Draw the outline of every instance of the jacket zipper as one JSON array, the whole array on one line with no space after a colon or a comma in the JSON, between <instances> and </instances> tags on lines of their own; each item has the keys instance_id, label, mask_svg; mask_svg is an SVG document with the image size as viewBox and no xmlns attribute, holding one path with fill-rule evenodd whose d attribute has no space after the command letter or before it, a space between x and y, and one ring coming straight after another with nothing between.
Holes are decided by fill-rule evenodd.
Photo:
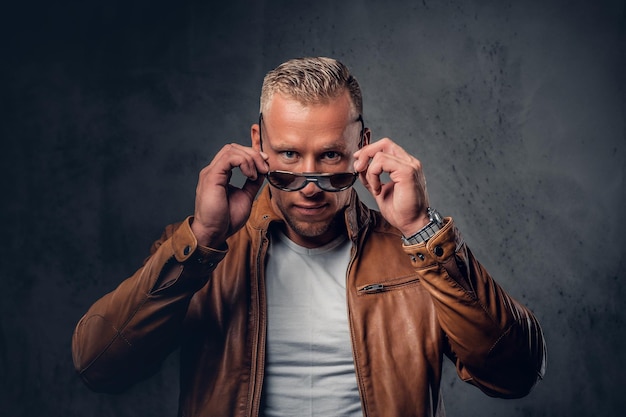
<instances>
[{"instance_id":1,"label":"jacket zipper","mask_svg":"<svg viewBox=\"0 0 626 417\"><path fill-rule=\"evenodd\" d=\"M376 293L389 291L404 287L415 283L419 281L419 278L416 278L406 281L398 283L387 284L377 283L367 285L358 289L359 295Z\"/></svg>"},{"instance_id":2,"label":"jacket zipper","mask_svg":"<svg viewBox=\"0 0 626 417\"><path fill-rule=\"evenodd\" d=\"M263 235L263 231L259 231L261 244L257 253L256 262L257 277L256 282L256 312L259 317L256 321L257 325L252 358L250 390L250 405L249 416L258 416L260 411L260 406L264 371L266 319L264 310L264 271L261 260L266 249L267 245L267 238Z\"/></svg>"},{"instance_id":3,"label":"jacket zipper","mask_svg":"<svg viewBox=\"0 0 626 417\"><path fill-rule=\"evenodd\" d=\"M355 243L352 252L346 273L346 289L347 311L350 330L350 334L352 347L353 359L355 367L355 371L362 408L363 416L367 417L368 413L366 403L366 394L364 384L361 376L359 372L359 366L354 346L355 346L355 337L352 322L353 318L350 309L349 282L349 278L352 267L357 255L358 247L359 245Z\"/></svg>"},{"instance_id":4,"label":"jacket zipper","mask_svg":"<svg viewBox=\"0 0 626 417\"><path fill-rule=\"evenodd\" d=\"M385 287L384 286L383 284L371 284L359 289L359 292L364 293L372 293L379 292L383 291Z\"/></svg>"}]
</instances>

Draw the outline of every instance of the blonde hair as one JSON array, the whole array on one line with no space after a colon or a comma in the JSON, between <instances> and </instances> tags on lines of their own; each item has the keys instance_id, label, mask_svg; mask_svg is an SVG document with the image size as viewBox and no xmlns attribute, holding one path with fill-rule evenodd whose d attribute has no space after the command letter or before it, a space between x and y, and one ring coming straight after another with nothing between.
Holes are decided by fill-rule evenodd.
<instances>
[{"instance_id":1,"label":"blonde hair","mask_svg":"<svg viewBox=\"0 0 626 417\"><path fill-rule=\"evenodd\" d=\"M266 111L274 93L280 93L294 99L304 104L314 104L323 103L331 99L335 98L348 91L355 110L358 114L362 115L362 97L360 87L357 81L350 73L347 67L342 63L334 59L323 57L306 57L288 60L269 72L264 78L260 101L260 112Z\"/></svg>"}]
</instances>

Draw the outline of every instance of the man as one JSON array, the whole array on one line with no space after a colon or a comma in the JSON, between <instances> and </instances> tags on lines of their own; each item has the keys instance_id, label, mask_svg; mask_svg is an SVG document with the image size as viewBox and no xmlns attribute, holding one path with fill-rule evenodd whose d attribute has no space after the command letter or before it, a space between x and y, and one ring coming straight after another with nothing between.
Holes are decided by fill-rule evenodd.
<instances>
[{"instance_id":1,"label":"man","mask_svg":"<svg viewBox=\"0 0 626 417\"><path fill-rule=\"evenodd\" d=\"M541 329L532 313L508 296L477 262L449 217L444 219L430 206L421 163L388 138L370 144L371 132L363 125L361 92L358 84L342 63L323 57L291 60L270 71L263 82L259 123L251 127L252 148L236 144L224 146L199 176L194 215L179 224L168 227L141 269L93 305L78 324L72 341L76 369L92 390L116 392L153 373L168 354L180 346L180 416L420 416L445 415L439 388L443 355L455 361L459 376L491 396L510 398L525 396L544 372L545 350ZM361 204L351 187L357 177L376 200L380 213ZM248 180L240 189L229 183L234 168L238 168ZM390 181L380 182L382 173L388 173ZM266 178L269 183L257 197Z\"/></svg>"}]
</instances>

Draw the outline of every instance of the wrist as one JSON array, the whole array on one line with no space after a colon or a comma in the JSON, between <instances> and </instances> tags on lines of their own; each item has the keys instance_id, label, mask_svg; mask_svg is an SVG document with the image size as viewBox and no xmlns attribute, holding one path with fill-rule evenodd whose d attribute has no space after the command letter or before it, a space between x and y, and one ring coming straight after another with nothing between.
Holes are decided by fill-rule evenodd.
<instances>
[{"instance_id":1,"label":"wrist","mask_svg":"<svg viewBox=\"0 0 626 417\"><path fill-rule=\"evenodd\" d=\"M427 208L427 217L425 221L420 222L421 227L413 234L408 236L403 234L402 238L404 245L411 245L423 243L427 241L439 231L443 226L443 219L437 210L430 207Z\"/></svg>"},{"instance_id":2,"label":"wrist","mask_svg":"<svg viewBox=\"0 0 626 417\"><path fill-rule=\"evenodd\" d=\"M194 217L192 217L190 226L191 230L195 237L199 246L214 248L221 247L225 241L225 238L209 228L205 227L198 221L194 221Z\"/></svg>"},{"instance_id":3,"label":"wrist","mask_svg":"<svg viewBox=\"0 0 626 417\"><path fill-rule=\"evenodd\" d=\"M405 227L401 231L403 236L407 237L415 235L418 232L428 225L431 221L427 213L414 223Z\"/></svg>"}]
</instances>

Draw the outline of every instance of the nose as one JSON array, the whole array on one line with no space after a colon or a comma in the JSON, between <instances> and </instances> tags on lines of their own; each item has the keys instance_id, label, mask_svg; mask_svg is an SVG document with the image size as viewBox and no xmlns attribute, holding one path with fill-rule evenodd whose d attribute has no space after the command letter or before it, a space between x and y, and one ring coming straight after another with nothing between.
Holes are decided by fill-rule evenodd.
<instances>
[{"instance_id":1,"label":"nose","mask_svg":"<svg viewBox=\"0 0 626 417\"><path fill-rule=\"evenodd\" d=\"M301 173L302 172L317 172L318 167L314 158L303 158L303 160L299 167Z\"/></svg>"},{"instance_id":2,"label":"nose","mask_svg":"<svg viewBox=\"0 0 626 417\"><path fill-rule=\"evenodd\" d=\"M316 183L309 181L304 188L303 188L299 191L306 197L310 198L323 191L318 187Z\"/></svg>"}]
</instances>

